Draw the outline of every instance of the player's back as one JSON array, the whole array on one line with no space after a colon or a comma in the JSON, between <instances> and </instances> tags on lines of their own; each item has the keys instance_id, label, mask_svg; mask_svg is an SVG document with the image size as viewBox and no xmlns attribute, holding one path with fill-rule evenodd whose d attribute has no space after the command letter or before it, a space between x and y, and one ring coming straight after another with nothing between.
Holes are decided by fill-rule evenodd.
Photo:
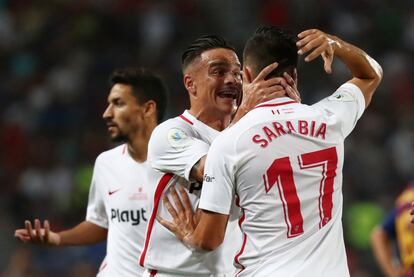
<instances>
[{"instance_id":1,"label":"player's back","mask_svg":"<svg viewBox=\"0 0 414 277\"><path fill-rule=\"evenodd\" d=\"M279 98L260 105L250 112L233 127L217 139L213 145L222 145L221 155L230 156L226 159L229 168L234 168L235 191L244 214L240 220L243 237L242 251L236 256L236 266L240 268L240 276L270 276L276 272L281 276L304 276L312 271L317 276L349 276L348 272L341 224L342 208L342 170L344 153L343 144L344 139L354 126L363 111L360 107L364 104L362 95L356 87L347 85L346 92L339 97L350 97L349 103L344 105L329 97L312 106L303 105L295 102L288 98ZM344 122L347 106L354 107L349 110L349 122ZM338 114L334 109L341 109ZM234 148L227 151L230 145Z\"/></svg>"}]
</instances>

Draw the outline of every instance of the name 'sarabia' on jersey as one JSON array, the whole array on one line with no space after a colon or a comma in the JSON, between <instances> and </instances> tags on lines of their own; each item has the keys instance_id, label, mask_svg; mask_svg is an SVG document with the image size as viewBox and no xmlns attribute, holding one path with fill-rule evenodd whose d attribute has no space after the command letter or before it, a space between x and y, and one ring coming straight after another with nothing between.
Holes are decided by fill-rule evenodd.
<instances>
[{"instance_id":1,"label":"name 'sarabia' on jersey","mask_svg":"<svg viewBox=\"0 0 414 277\"><path fill-rule=\"evenodd\" d=\"M242 212L239 222L243 233L242 246L235 259L235 264L238 268L237 276L277 276L334 276L338 277L349 276L342 229L342 172L344 157L344 139L353 129L365 108L364 98L358 87L349 83L343 85L332 95L311 106L297 103L288 98L278 98L259 105L232 127L221 134L212 144L205 166L205 177L199 207L206 210L229 215L234 196L238 199Z\"/></svg>"},{"instance_id":2,"label":"name 'sarabia' on jersey","mask_svg":"<svg viewBox=\"0 0 414 277\"><path fill-rule=\"evenodd\" d=\"M223 243L216 251L202 253L190 250L169 231L155 220L157 213L166 220L172 220L162 201L161 196L165 193L169 195L168 188L174 186L178 189L179 185L184 187L188 194L194 210L198 207L199 198L202 184L189 180L190 171L196 162L206 154L212 141L216 138L219 132L199 121L186 110L182 115L168 120L161 124L153 131L149 144L148 155L149 171L148 178L151 185L150 198L150 207L151 213L148 225L144 249L140 259L140 264L151 270L157 270L159 274L175 276L183 274L190 276L234 276L233 258L241 244L241 234L236 221L239 209L234 206L234 213L227 226L226 235Z\"/></svg>"},{"instance_id":3,"label":"name 'sarabia' on jersey","mask_svg":"<svg viewBox=\"0 0 414 277\"><path fill-rule=\"evenodd\" d=\"M104 228L108 228L106 258L102 263L98 276L141 276L145 270L139 265L138 260L143 247L145 232L149 217L147 210L148 202L146 170L147 163L139 163L132 159L128 153L126 145L121 145L99 155L95 163L92 181L89 197L86 220Z\"/></svg>"}]
</instances>

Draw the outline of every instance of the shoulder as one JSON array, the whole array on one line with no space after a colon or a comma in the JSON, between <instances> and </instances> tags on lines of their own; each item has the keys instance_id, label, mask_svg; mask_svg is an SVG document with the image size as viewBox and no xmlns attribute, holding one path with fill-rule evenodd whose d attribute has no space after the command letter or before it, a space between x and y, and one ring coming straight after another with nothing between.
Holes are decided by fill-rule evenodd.
<instances>
[{"instance_id":1,"label":"shoulder","mask_svg":"<svg viewBox=\"0 0 414 277\"><path fill-rule=\"evenodd\" d=\"M217 152L218 151L221 153L230 153L237 140L238 136L241 132L241 128L237 125L239 122L229 128L222 131L212 143L210 148Z\"/></svg>"},{"instance_id":2,"label":"shoulder","mask_svg":"<svg viewBox=\"0 0 414 277\"><path fill-rule=\"evenodd\" d=\"M96 157L95 165L103 164L108 162L112 163L114 158L118 157L124 154L126 150L126 144L122 144L120 145L115 147L109 150L105 151L98 155L97 159Z\"/></svg>"},{"instance_id":3,"label":"shoulder","mask_svg":"<svg viewBox=\"0 0 414 277\"><path fill-rule=\"evenodd\" d=\"M148 149L148 153L151 155L155 153L163 153L166 151L171 151L172 148L181 147L188 144L195 135L195 131L190 123L183 120L179 117L175 117L164 122L159 125L154 129L150 138Z\"/></svg>"},{"instance_id":4,"label":"shoulder","mask_svg":"<svg viewBox=\"0 0 414 277\"><path fill-rule=\"evenodd\" d=\"M155 138L158 136L166 135L172 131L170 130L180 130L186 133L190 133L193 132L193 128L191 124L183 120L179 117L175 117L167 120L159 125L154 129L152 134L151 139Z\"/></svg>"},{"instance_id":5,"label":"shoulder","mask_svg":"<svg viewBox=\"0 0 414 277\"><path fill-rule=\"evenodd\" d=\"M354 102L364 104L360 106L365 106L365 101L362 92L359 87L351 83L346 83L342 85L333 93L333 94L323 99L319 102L311 106L318 107L321 103L325 106L330 104L335 106L342 103L346 104Z\"/></svg>"}]
</instances>

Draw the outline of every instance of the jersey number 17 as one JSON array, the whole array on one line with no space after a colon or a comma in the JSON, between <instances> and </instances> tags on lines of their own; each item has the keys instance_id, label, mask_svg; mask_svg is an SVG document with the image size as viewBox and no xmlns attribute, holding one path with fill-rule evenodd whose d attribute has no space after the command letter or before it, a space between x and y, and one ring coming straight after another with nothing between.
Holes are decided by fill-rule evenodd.
<instances>
[{"instance_id":1,"label":"jersey number 17","mask_svg":"<svg viewBox=\"0 0 414 277\"><path fill-rule=\"evenodd\" d=\"M283 157L274 160L263 176L266 193L276 184L278 188L279 195L282 202L285 222L287 226L287 238L295 237L303 233L303 219L300 208L300 201L296 190L291 163L289 157ZM318 203L320 219L319 227L321 228L331 220L333 204L332 199L334 181L338 161L336 147L329 148L299 155L298 158L299 165L301 170L306 170L311 168L322 167L320 186L319 184L319 194Z\"/></svg>"}]
</instances>

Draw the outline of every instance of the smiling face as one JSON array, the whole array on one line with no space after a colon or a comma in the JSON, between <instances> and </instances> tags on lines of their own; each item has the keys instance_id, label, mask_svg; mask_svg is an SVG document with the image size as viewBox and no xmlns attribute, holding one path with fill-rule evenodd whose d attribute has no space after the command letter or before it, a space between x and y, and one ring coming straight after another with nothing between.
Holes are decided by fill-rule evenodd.
<instances>
[{"instance_id":1,"label":"smiling face","mask_svg":"<svg viewBox=\"0 0 414 277\"><path fill-rule=\"evenodd\" d=\"M223 48L215 48L203 52L198 59L193 62L189 67L184 77L184 81L187 89L189 91L192 108L195 106L203 111L207 111L210 113L217 113L225 115L231 115L236 104L236 98L242 91L241 66L237 56L234 51Z\"/></svg>"},{"instance_id":2,"label":"smiling face","mask_svg":"<svg viewBox=\"0 0 414 277\"><path fill-rule=\"evenodd\" d=\"M115 84L111 89L108 98L108 105L103 115L103 117L106 122L111 140L122 142L128 142L133 132L137 132L143 125L143 107L138 102L132 91L132 87L130 85L120 84Z\"/></svg>"}]
</instances>

